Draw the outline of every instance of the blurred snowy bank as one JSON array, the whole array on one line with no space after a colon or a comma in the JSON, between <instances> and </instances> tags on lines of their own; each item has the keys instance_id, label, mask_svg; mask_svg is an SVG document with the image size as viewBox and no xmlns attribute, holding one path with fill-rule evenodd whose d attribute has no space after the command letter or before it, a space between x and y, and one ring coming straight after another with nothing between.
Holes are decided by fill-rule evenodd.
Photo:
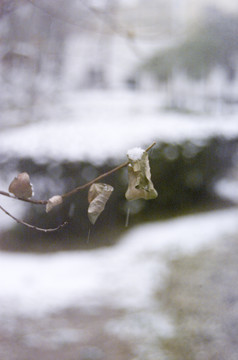
<instances>
[{"instance_id":1,"label":"blurred snowy bank","mask_svg":"<svg viewBox=\"0 0 238 360\"><path fill-rule=\"evenodd\" d=\"M1 270L0 277L0 315L16 315L37 316L71 307L83 307L88 308L106 306L127 310L151 310L155 305L155 295L159 288L163 286L163 279L167 272L167 260L181 255L195 252L205 247L210 248L216 245L222 239L237 234L238 230L238 213L237 208L215 211L208 213L187 216L158 223L153 223L139 226L129 231L118 244L111 248L106 248L98 250L49 254L45 255L0 253Z\"/></svg>"},{"instance_id":2,"label":"blurred snowy bank","mask_svg":"<svg viewBox=\"0 0 238 360\"><path fill-rule=\"evenodd\" d=\"M34 158L40 160L45 159L66 160L72 161L77 160L88 160L93 163L101 163L108 158L122 158L130 147L148 145L155 140L171 142L180 142L187 140L200 142L214 136L220 136L228 139L238 137L238 126L236 114L217 115L213 116L171 113L158 111L162 100L157 92L151 91L130 92L122 91L109 92L105 91L84 92L80 93L75 92L63 94L60 103L53 103L45 104L43 109L39 109L42 113L42 120L36 123L30 123L24 126L2 130L0 136L0 151L6 158L11 155Z\"/></svg>"}]
</instances>

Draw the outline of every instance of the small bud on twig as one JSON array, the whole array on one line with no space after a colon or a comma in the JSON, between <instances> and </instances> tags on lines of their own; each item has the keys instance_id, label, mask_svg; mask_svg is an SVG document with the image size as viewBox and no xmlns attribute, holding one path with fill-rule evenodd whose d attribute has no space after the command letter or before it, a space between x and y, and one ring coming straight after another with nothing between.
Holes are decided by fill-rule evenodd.
<instances>
[{"instance_id":1,"label":"small bud on twig","mask_svg":"<svg viewBox=\"0 0 238 360\"><path fill-rule=\"evenodd\" d=\"M54 195L56 196L51 197L48 201L46 205L46 211L47 213L51 211L54 207L62 203L63 201L63 200L62 196L58 195Z\"/></svg>"}]
</instances>

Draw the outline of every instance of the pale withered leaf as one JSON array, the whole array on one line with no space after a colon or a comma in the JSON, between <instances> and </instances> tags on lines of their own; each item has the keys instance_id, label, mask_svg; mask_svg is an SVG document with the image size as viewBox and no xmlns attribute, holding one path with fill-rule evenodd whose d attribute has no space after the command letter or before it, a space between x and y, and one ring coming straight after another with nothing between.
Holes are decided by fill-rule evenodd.
<instances>
[{"instance_id":1,"label":"pale withered leaf","mask_svg":"<svg viewBox=\"0 0 238 360\"><path fill-rule=\"evenodd\" d=\"M30 182L30 178L28 174L29 173L24 172L19 174L18 175L18 176L13 179L9 186L9 192L13 194L18 198L28 199L29 198L33 195L33 188L31 183Z\"/></svg>"},{"instance_id":2,"label":"pale withered leaf","mask_svg":"<svg viewBox=\"0 0 238 360\"><path fill-rule=\"evenodd\" d=\"M128 184L128 188L125 195L127 200L146 199L144 200L155 199L158 195L151 180L151 174L148 154L145 150L141 157L136 160L133 159L128 156L130 164L128 166L128 178L129 182Z\"/></svg>"},{"instance_id":3,"label":"pale withered leaf","mask_svg":"<svg viewBox=\"0 0 238 360\"><path fill-rule=\"evenodd\" d=\"M90 221L93 225L95 223L97 219L104 209L107 202L110 196L114 189L111 185L109 185L102 183L95 183L91 185L91 186L88 193L88 203L89 201L88 216Z\"/></svg>"},{"instance_id":4,"label":"pale withered leaf","mask_svg":"<svg viewBox=\"0 0 238 360\"><path fill-rule=\"evenodd\" d=\"M51 211L54 207L62 203L63 201L63 200L62 196L58 195L54 195L56 196L51 197L48 201L46 205L46 211L47 213Z\"/></svg>"}]
</instances>

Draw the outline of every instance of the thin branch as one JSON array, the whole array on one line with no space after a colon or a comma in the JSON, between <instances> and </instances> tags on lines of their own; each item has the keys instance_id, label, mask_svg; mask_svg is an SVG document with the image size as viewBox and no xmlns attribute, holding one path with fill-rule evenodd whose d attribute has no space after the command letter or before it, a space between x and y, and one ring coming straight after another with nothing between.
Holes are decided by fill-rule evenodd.
<instances>
[{"instance_id":1,"label":"thin branch","mask_svg":"<svg viewBox=\"0 0 238 360\"><path fill-rule=\"evenodd\" d=\"M66 193L62 195L62 198L66 198L78 192L79 191L84 189L90 186L94 183L121 169L121 168L126 167L129 163L128 161L124 163L103 174L100 175L94 179L87 183L77 187L71 191Z\"/></svg>"},{"instance_id":2,"label":"thin branch","mask_svg":"<svg viewBox=\"0 0 238 360\"><path fill-rule=\"evenodd\" d=\"M156 142L154 142L144 151L149 152L150 149L156 145Z\"/></svg>"},{"instance_id":3,"label":"thin branch","mask_svg":"<svg viewBox=\"0 0 238 360\"><path fill-rule=\"evenodd\" d=\"M47 232L53 232L58 230L68 224L68 222L66 221L62 224L55 228L48 228L46 229L35 226L25 222L17 218L11 214L0 205L0 209L7 215L9 216L18 223L23 225L27 227L38 231Z\"/></svg>"},{"instance_id":4,"label":"thin branch","mask_svg":"<svg viewBox=\"0 0 238 360\"><path fill-rule=\"evenodd\" d=\"M94 179L87 183L77 187L71 191L61 195L63 199L73 195L77 193L77 192L86 188L90 186L94 183L100 180L125 167L128 166L129 162L130 161L127 161L105 173L100 175ZM156 143L157 142L154 142L144 151L148 152Z\"/></svg>"},{"instance_id":5,"label":"thin branch","mask_svg":"<svg viewBox=\"0 0 238 360\"><path fill-rule=\"evenodd\" d=\"M115 21L115 19L110 13L110 9L108 13L106 10L102 11L98 10L91 6L87 4L87 1L81 0L80 1L80 3L92 14L97 18L95 19L100 19L108 28L116 34L124 37L128 37L128 30L122 25L117 22L119 21Z\"/></svg>"},{"instance_id":6,"label":"thin branch","mask_svg":"<svg viewBox=\"0 0 238 360\"><path fill-rule=\"evenodd\" d=\"M116 21L111 14L104 11L98 11L92 7L82 0L80 0L81 4L94 16L106 25L107 28L115 34L123 38L127 41L128 45L136 55L140 58L145 58L145 54L141 53L134 41L139 36L132 35L128 29L124 26ZM56 19L57 20L75 27L81 27L85 33L85 31L94 33L95 29L89 25L84 17L78 20L74 20L66 17L59 12L55 12L53 9L47 8L43 6L38 4L35 0L25 0L34 6L41 11Z\"/></svg>"},{"instance_id":7,"label":"thin branch","mask_svg":"<svg viewBox=\"0 0 238 360\"><path fill-rule=\"evenodd\" d=\"M85 184L77 187L74 189L62 195L61 194L62 198L66 198L70 196L71 196L79 191L84 189L90 186L94 183L123 168L129 165L129 161L126 161L118 166L103 174L102 174ZM15 221L18 223L35 230L45 232L45 233L49 232L53 232L58 230L68 224L67 220L62 224L55 228L41 228L37 226L27 223L17 218L10 213L0 205L0 210L1 210ZM9 193L4 191L0 191L0 195L6 196L15 199L39 205L45 205L49 202L46 200L35 200L20 198L18 198ZM156 143L154 142L144 151L148 152Z\"/></svg>"},{"instance_id":8,"label":"thin branch","mask_svg":"<svg viewBox=\"0 0 238 360\"><path fill-rule=\"evenodd\" d=\"M129 161L127 161L105 173L100 175L87 183L81 185L66 193L61 195L63 199L71 196L84 189L89 187L94 183L123 168L129 165ZM5 191L0 191L0 195L6 196L14 199L38 205L46 205L48 202L48 200L36 200L30 199L18 198ZM156 142L153 142L145 151L148 152L154 145L155 147Z\"/></svg>"},{"instance_id":9,"label":"thin branch","mask_svg":"<svg viewBox=\"0 0 238 360\"><path fill-rule=\"evenodd\" d=\"M14 199L30 203L38 205L45 205L47 204L47 200L37 200L31 199L19 198L7 192L3 191L0 190L0 195L6 196L11 198Z\"/></svg>"},{"instance_id":10,"label":"thin branch","mask_svg":"<svg viewBox=\"0 0 238 360\"><path fill-rule=\"evenodd\" d=\"M95 28L94 30L89 24L83 15L80 19L71 19L69 16L67 17L62 13L51 8L40 5L36 0L25 0L41 11L55 19L59 21L75 27L83 28L83 31L91 32L95 32ZM81 0L80 2L83 7L87 9L91 14L102 22L103 21L107 28L120 36L128 37L128 31L124 30L123 26L114 25L114 19L110 17L107 13L98 11Z\"/></svg>"}]
</instances>

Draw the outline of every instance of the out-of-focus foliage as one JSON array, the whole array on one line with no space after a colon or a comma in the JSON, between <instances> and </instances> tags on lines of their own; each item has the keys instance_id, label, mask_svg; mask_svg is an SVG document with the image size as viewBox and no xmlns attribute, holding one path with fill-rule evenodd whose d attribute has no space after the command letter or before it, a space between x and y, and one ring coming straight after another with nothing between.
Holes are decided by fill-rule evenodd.
<instances>
[{"instance_id":1,"label":"out-of-focus foliage","mask_svg":"<svg viewBox=\"0 0 238 360\"><path fill-rule=\"evenodd\" d=\"M156 75L159 81L166 82L177 72L184 72L190 77L196 79L205 78L214 68L219 67L223 68L229 80L233 80L236 72L236 65L238 57L238 44L237 40L238 34L238 20L237 16L227 15L214 10L214 13L209 13L200 25L190 29L189 33L183 41L178 45L163 51L158 52L147 61L144 66L144 70L151 72Z\"/></svg>"},{"instance_id":2,"label":"out-of-focus foliage","mask_svg":"<svg viewBox=\"0 0 238 360\"><path fill-rule=\"evenodd\" d=\"M0 3L0 18L8 14L13 11L14 11L16 4L16 0L1 0Z\"/></svg>"}]
</instances>

